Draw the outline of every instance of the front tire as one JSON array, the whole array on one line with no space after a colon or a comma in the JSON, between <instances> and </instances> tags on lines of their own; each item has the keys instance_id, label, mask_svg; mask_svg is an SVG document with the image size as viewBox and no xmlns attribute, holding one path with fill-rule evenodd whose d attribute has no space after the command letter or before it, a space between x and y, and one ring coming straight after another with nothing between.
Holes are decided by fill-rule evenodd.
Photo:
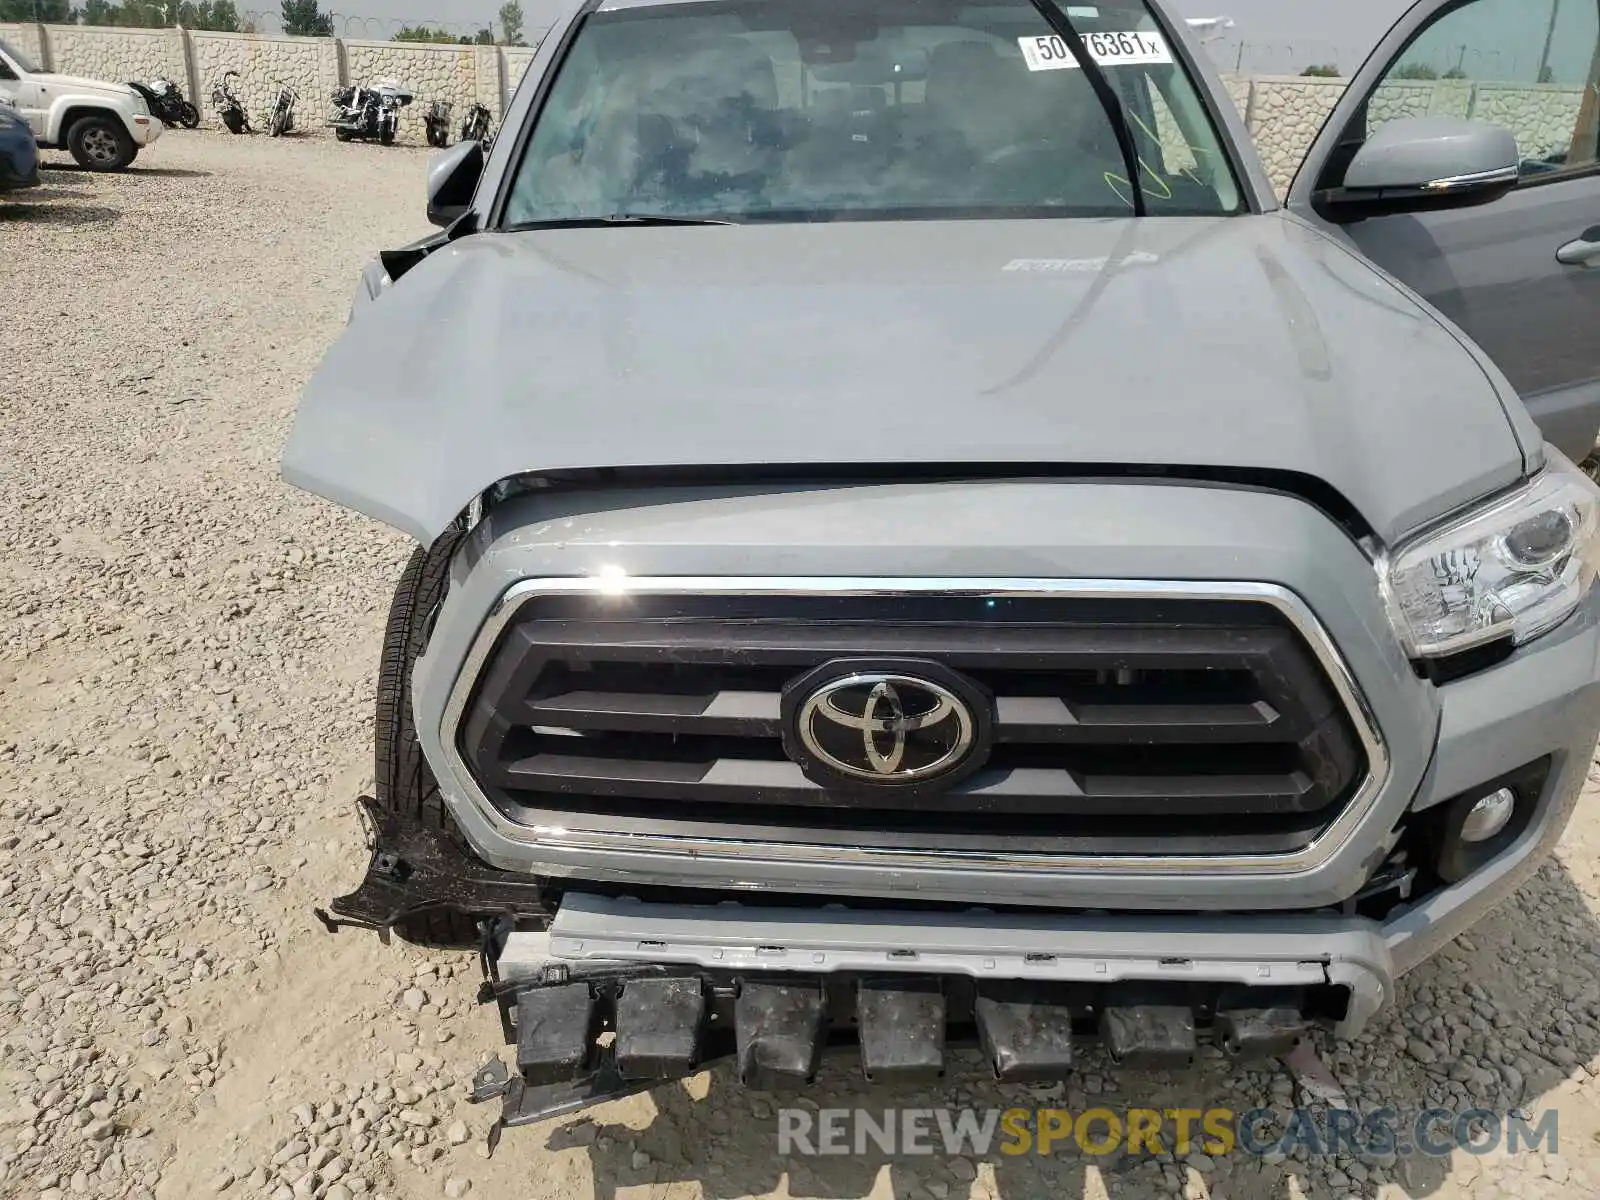
<instances>
[{"instance_id":1,"label":"front tire","mask_svg":"<svg viewBox=\"0 0 1600 1200\"><path fill-rule=\"evenodd\" d=\"M102 172L121 171L133 161L138 149L131 136L117 119L105 116L86 116L74 123L68 133L67 144L69 151L79 166L91 171Z\"/></svg>"},{"instance_id":2,"label":"front tire","mask_svg":"<svg viewBox=\"0 0 1600 1200\"><path fill-rule=\"evenodd\" d=\"M408 561L397 586L388 617L376 690L375 737L375 789L378 808L424 823L459 841L460 834L445 805L436 780L423 755L413 724L411 682L413 664L426 643L432 616L444 594L451 559L463 535L452 530L429 547L417 549ZM473 946L479 941L475 917L446 909L417 915L396 923L395 932L403 941L426 946Z\"/></svg>"},{"instance_id":3,"label":"front tire","mask_svg":"<svg viewBox=\"0 0 1600 1200\"><path fill-rule=\"evenodd\" d=\"M201 118L198 108L193 104L186 101L179 106L178 119L183 128L192 130L199 127Z\"/></svg>"}]
</instances>

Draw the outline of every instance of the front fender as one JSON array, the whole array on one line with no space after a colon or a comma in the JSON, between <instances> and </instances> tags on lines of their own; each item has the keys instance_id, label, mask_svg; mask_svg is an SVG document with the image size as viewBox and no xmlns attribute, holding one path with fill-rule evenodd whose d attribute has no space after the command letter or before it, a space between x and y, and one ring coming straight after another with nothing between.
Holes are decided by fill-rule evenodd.
<instances>
[{"instance_id":1,"label":"front fender","mask_svg":"<svg viewBox=\"0 0 1600 1200\"><path fill-rule=\"evenodd\" d=\"M352 320L393 284L393 280L380 258L374 258L363 268L346 322Z\"/></svg>"},{"instance_id":2,"label":"front fender","mask_svg":"<svg viewBox=\"0 0 1600 1200\"><path fill-rule=\"evenodd\" d=\"M111 97L89 93L63 93L52 98L45 124L46 135L43 140L58 146L64 146L68 131L66 117L71 113L82 113L87 110L115 118L137 141L143 144L131 122L132 112L126 110Z\"/></svg>"}]
</instances>

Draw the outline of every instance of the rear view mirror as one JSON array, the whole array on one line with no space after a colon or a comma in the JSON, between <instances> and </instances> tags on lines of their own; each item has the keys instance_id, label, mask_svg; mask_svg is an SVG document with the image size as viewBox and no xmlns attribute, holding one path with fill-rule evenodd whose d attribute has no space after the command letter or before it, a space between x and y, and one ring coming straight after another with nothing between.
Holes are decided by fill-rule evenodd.
<instances>
[{"instance_id":1,"label":"rear view mirror","mask_svg":"<svg viewBox=\"0 0 1600 1200\"><path fill-rule=\"evenodd\" d=\"M873 87L925 81L929 71L929 57L926 52L913 48L892 52L860 53L850 62L819 65L811 70L810 77L817 82Z\"/></svg>"},{"instance_id":2,"label":"rear view mirror","mask_svg":"<svg viewBox=\"0 0 1600 1200\"><path fill-rule=\"evenodd\" d=\"M1388 122L1369 137L1351 161L1341 187L1318 193L1314 204L1330 221L1346 222L1395 213L1435 211L1484 204L1499 199L1515 187L1519 179L1520 156L1515 137L1509 130L1484 122L1453 118L1408 118Z\"/></svg>"},{"instance_id":3,"label":"rear view mirror","mask_svg":"<svg viewBox=\"0 0 1600 1200\"><path fill-rule=\"evenodd\" d=\"M483 171L484 159L482 144L477 141L463 141L436 155L430 163L428 175L428 219L435 226L449 226L468 210Z\"/></svg>"}]
</instances>

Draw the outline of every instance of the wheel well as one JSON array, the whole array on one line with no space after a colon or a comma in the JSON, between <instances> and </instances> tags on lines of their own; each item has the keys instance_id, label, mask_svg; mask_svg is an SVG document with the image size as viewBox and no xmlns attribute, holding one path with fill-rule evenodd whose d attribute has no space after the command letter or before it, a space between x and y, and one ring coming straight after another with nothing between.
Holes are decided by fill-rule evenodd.
<instances>
[{"instance_id":1,"label":"wheel well","mask_svg":"<svg viewBox=\"0 0 1600 1200\"><path fill-rule=\"evenodd\" d=\"M95 116L111 118L126 132L126 125L118 113L111 109L98 107L93 105L76 104L64 111L59 130L57 145L66 146L71 127L79 120L85 117Z\"/></svg>"}]
</instances>

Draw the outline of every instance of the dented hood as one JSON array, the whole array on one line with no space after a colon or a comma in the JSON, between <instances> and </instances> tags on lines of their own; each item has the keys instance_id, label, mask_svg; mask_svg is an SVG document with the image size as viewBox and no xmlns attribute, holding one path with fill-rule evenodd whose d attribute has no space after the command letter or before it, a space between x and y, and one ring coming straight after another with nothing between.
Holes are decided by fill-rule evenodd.
<instances>
[{"instance_id":1,"label":"dented hood","mask_svg":"<svg viewBox=\"0 0 1600 1200\"><path fill-rule=\"evenodd\" d=\"M516 473L612 467L917 464L1092 468L1104 464L1295 472L1331 484L1386 539L1520 478L1525 462L1503 382L1438 319L1356 257L1289 217L1223 218L563 229L468 236L437 251L355 315L306 388L282 466L289 482L431 541L486 486Z\"/></svg>"}]
</instances>

